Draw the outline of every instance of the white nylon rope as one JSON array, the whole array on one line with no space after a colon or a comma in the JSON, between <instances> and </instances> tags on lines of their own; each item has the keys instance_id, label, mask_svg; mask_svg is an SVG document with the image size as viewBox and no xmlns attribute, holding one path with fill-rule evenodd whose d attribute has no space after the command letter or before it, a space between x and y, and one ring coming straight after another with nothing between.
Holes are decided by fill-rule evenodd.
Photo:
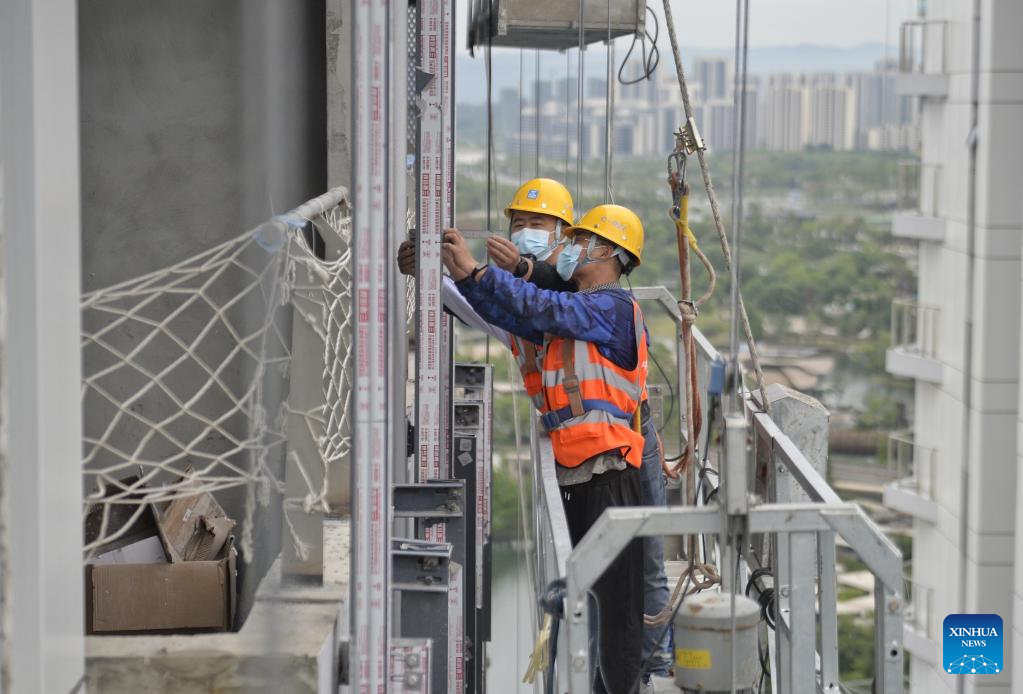
<instances>
[{"instance_id":1,"label":"white nylon rope","mask_svg":"<svg viewBox=\"0 0 1023 694\"><path fill-rule=\"evenodd\" d=\"M81 394L86 425L83 434L83 462L86 487L85 512L102 507L99 536L85 548L87 554L128 532L131 521L111 533L109 512L114 505L135 506L129 518L138 519L148 504L245 485L246 505L241 547L250 556L255 502L269 503L271 490L284 494L284 484L272 467L288 439L287 416L302 422L320 455L302 461L294 450L287 457L305 483L305 493L283 499L284 517L300 557L309 551L293 529L289 511L328 510L326 482L329 469L344 460L350 452L351 332L351 219L345 191L337 188L286 215L172 266L84 295L82 302L82 348L86 367ZM290 336L282 333L283 309L290 309L293 319L305 323L323 347L322 390L309 410L295 410L281 394L291 365ZM307 246L300 227L306 220L341 249L337 258L318 260ZM126 485L120 479L137 472L137 481ZM323 482L316 483L312 468L318 466Z\"/></svg>"}]
</instances>

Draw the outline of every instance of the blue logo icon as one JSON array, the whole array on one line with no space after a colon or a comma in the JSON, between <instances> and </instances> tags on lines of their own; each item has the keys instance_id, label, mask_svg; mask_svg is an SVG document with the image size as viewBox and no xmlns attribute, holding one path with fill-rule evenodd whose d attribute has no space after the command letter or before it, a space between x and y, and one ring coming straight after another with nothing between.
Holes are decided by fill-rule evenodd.
<instances>
[{"instance_id":1,"label":"blue logo icon","mask_svg":"<svg viewBox=\"0 0 1023 694\"><path fill-rule=\"evenodd\" d=\"M527 198L533 200L537 199L538 198L539 190L537 189L530 189L527 194Z\"/></svg>"},{"instance_id":2,"label":"blue logo icon","mask_svg":"<svg viewBox=\"0 0 1023 694\"><path fill-rule=\"evenodd\" d=\"M998 674L1003 668L1003 621L1000 616L993 614L954 614L946 617L943 623L943 666L946 672L952 674Z\"/></svg>"}]
</instances>

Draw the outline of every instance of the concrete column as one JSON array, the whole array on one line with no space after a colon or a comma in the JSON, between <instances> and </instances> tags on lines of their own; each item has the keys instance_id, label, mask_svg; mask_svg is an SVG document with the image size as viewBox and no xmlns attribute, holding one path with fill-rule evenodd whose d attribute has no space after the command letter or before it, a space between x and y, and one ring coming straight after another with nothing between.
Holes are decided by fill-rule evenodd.
<instances>
[{"instance_id":1,"label":"concrete column","mask_svg":"<svg viewBox=\"0 0 1023 694\"><path fill-rule=\"evenodd\" d=\"M4 168L2 234L4 241L3 285L5 342L2 361L4 454L1 467L4 507L3 566L3 665L0 687L5 692L70 692L79 688L84 670L81 492L80 331L80 204L76 3L72 0L5 0L0 6L0 161Z\"/></svg>"},{"instance_id":2,"label":"concrete column","mask_svg":"<svg viewBox=\"0 0 1023 694\"><path fill-rule=\"evenodd\" d=\"M351 0L326 0L326 62L327 146L327 180L329 188L343 186L352 192L351 179L352 160L350 136L352 121L350 105L352 99L351 84ZM348 515L350 511L350 459L327 471L327 498L332 514ZM343 338L346 344L353 344L349 326Z\"/></svg>"},{"instance_id":3,"label":"concrete column","mask_svg":"<svg viewBox=\"0 0 1023 694\"><path fill-rule=\"evenodd\" d=\"M326 0L327 110L327 146L328 150L327 171L328 187L344 186L351 191L351 144L350 140L351 118L350 106L351 98L351 63L350 59L351 37L351 0Z\"/></svg>"},{"instance_id":4,"label":"concrete column","mask_svg":"<svg viewBox=\"0 0 1023 694\"><path fill-rule=\"evenodd\" d=\"M778 426L793 442L819 474L826 479L827 473L828 441L828 422L830 413L820 402L813 398L779 384L772 384L766 391L771 404L773 419ZM789 485L789 502L800 503L810 501L809 497L790 475L784 473L779 478L779 484L784 477Z\"/></svg>"}]
</instances>

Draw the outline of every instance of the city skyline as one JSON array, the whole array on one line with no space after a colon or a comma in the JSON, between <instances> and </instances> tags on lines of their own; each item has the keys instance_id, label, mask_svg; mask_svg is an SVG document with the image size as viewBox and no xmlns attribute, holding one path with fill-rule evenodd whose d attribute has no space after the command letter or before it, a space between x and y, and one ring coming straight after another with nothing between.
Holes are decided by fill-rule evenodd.
<instances>
[{"instance_id":1,"label":"city skyline","mask_svg":"<svg viewBox=\"0 0 1023 694\"><path fill-rule=\"evenodd\" d=\"M895 64L881 61L871 71L778 73L748 79L745 138L747 148L794 152L811 146L845 152L858 149L881 150L912 150L918 146L918 132L912 98L895 94ZM606 77L586 77L581 135L577 127L577 87L575 79L559 78L541 81L538 89L520 100L517 88L504 88L495 99L495 129L511 148L519 147L519 120L521 111L523 149L536 148L536 95L540 100L541 146L551 156L581 153L584 158L603 156L605 149ZM682 109L676 83L667 72L631 85L616 85L613 146L615 156L646 156L671 148ZM734 105L732 97L732 68L730 60L714 57L695 59L689 67L689 83L694 119L710 151L729 151L734 148Z\"/></svg>"}]
</instances>

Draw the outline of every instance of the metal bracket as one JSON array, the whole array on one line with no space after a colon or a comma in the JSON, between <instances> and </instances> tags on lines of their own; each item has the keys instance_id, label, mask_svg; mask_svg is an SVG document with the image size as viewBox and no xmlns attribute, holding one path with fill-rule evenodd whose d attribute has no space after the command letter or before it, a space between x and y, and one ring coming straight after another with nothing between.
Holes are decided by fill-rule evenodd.
<instances>
[{"instance_id":1,"label":"metal bracket","mask_svg":"<svg viewBox=\"0 0 1023 694\"><path fill-rule=\"evenodd\" d=\"M390 686L387 691L422 694L429 694L432 639L427 638L417 639L396 638L392 640L391 651Z\"/></svg>"},{"instance_id":2,"label":"metal bracket","mask_svg":"<svg viewBox=\"0 0 1023 694\"><path fill-rule=\"evenodd\" d=\"M393 486L393 505L395 518L414 518L428 522L441 522L451 518L458 518L462 516L464 503L464 483L460 480L446 480L442 481L433 481L421 484L401 484Z\"/></svg>"},{"instance_id":3,"label":"metal bracket","mask_svg":"<svg viewBox=\"0 0 1023 694\"><path fill-rule=\"evenodd\" d=\"M448 565L451 559L451 545L444 543L439 544L421 540L401 538L395 538L392 545L392 585L395 590L405 591L446 593L448 585Z\"/></svg>"},{"instance_id":4,"label":"metal bracket","mask_svg":"<svg viewBox=\"0 0 1023 694\"><path fill-rule=\"evenodd\" d=\"M702 150L706 150L706 146L693 117L689 117L685 125L677 132L676 137L677 148L680 145L683 151L690 155Z\"/></svg>"}]
</instances>

